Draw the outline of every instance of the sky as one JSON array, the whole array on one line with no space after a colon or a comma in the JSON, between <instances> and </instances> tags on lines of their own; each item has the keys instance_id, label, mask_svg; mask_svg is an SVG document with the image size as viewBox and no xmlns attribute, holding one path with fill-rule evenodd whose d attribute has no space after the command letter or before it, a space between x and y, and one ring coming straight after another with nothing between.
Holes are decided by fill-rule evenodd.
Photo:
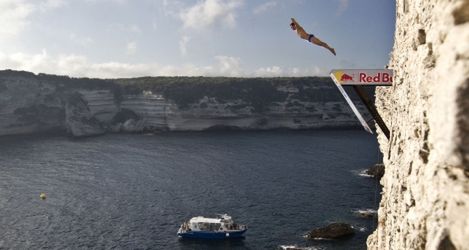
<instances>
[{"instance_id":1,"label":"sky","mask_svg":"<svg viewBox=\"0 0 469 250\"><path fill-rule=\"evenodd\" d=\"M305 76L326 76L332 69L349 68L383 68L388 62L393 43L395 24L395 1L389 0L149 0L0 0L0 69L26 70L31 72L86 77L114 78L148 76L225 76L248 77ZM335 48L338 56L333 56L329 51L300 39L289 27L290 17L295 17L304 29Z\"/></svg>"}]
</instances>

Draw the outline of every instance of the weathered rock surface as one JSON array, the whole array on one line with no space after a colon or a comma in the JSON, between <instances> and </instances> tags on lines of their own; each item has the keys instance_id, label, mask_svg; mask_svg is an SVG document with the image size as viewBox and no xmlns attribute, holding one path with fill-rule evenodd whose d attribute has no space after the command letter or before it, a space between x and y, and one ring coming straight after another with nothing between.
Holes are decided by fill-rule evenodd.
<instances>
[{"instance_id":1,"label":"weathered rock surface","mask_svg":"<svg viewBox=\"0 0 469 250\"><path fill-rule=\"evenodd\" d=\"M90 110L86 102L82 98L80 94L76 93L77 94L70 95L66 98L65 113L65 122L67 127L67 131L71 133L74 137L80 137L98 135L105 133L105 131L96 117L92 115Z\"/></svg>"},{"instance_id":2,"label":"weathered rock surface","mask_svg":"<svg viewBox=\"0 0 469 250\"><path fill-rule=\"evenodd\" d=\"M178 77L162 77L106 80L100 79L73 78L7 70L0 72L0 135L20 134L54 130L67 131L74 136L89 136L109 132L195 131L226 128L249 130L263 130L280 128L299 129L307 129L325 127L344 127L359 126L355 117L329 78L236 78ZM363 105L358 105L359 109L367 114Z\"/></svg>"},{"instance_id":3,"label":"weathered rock surface","mask_svg":"<svg viewBox=\"0 0 469 250\"><path fill-rule=\"evenodd\" d=\"M390 128L392 137L389 141L380 133L379 141L386 170L381 182L383 186L383 193L378 214L378 228L367 240L368 249L426 249L430 250L451 249L469 249L469 41L469 0L446 1L432 0L397 0L397 19L395 41L390 66L395 72L394 87L377 87L376 101L379 111Z\"/></svg>"},{"instance_id":4,"label":"weathered rock surface","mask_svg":"<svg viewBox=\"0 0 469 250\"><path fill-rule=\"evenodd\" d=\"M344 223L332 223L328 225L327 226L311 230L307 235L308 240L309 239L337 239L346 236L353 235L355 232L352 226L348 224Z\"/></svg>"},{"instance_id":5,"label":"weathered rock surface","mask_svg":"<svg viewBox=\"0 0 469 250\"><path fill-rule=\"evenodd\" d=\"M376 179L381 179L384 174L385 170L385 168L384 164L376 164L374 165L365 171L366 174L371 176Z\"/></svg>"}]
</instances>

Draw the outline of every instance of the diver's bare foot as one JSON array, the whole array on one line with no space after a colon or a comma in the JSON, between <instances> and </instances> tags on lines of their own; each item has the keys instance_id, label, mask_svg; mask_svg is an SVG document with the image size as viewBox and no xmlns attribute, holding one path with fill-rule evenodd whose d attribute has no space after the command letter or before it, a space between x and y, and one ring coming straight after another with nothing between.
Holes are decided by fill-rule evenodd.
<instances>
[{"instance_id":1,"label":"diver's bare foot","mask_svg":"<svg viewBox=\"0 0 469 250\"><path fill-rule=\"evenodd\" d=\"M335 54L333 55L336 56L336 53L334 48L333 48L328 49L332 52L331 53Z\"/></svg>"}]
</instances>

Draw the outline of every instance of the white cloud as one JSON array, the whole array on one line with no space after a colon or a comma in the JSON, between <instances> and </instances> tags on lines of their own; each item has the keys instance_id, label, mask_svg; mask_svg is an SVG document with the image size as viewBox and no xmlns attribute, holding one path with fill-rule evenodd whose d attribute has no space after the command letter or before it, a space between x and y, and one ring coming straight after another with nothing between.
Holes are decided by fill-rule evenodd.
<instances>
[{"instance_id":1,"label":"white cloud","mask_svg":"<svg viewBox=\"0 0 469 250\"><path fill-rule=\"evenodd\" d=\"M158 24L156 20L152 20L152 29L156 31L158 28Z\"/></svg>"},{"instance_id":2,"label":"white cloud","mask_svg":"<svg viewBox=\"0 0 469 250\"><path fill-rule=\"evenodd\" d=\"M109 30L112 31L122 32L133 33L139 34L142 33L140 26L133 24L130 25L121 23L110 23L108 27Z\"/></svg>"},{"instance_id":3,"label":"white cloud","mask_svg":"<svg viewBox=\"0 0 469 250\"><path fill-rule=\"evenodd\" d=\"M135 55L135 54L137 50L137 43L134 41L127 43L126 48L126 53L129 55Z\"/></svg>"},{"instance_id":4,"label":"white cloud","mask_svg":"<svg viewBox=\"0 0 469 250\"><path fill-rule=\"evenodd\" d=\"M185 56L187 53L187 44L190 40L190 37L188 36L183 36L179 42L180 51L181 55Z\"/></svg>"},{"instance_id":5,"label":"white cloud","mask_svg":"<svg viewBox=\"0 0 469 250\"><path fill-rule=\"evenodd\" d=\"M39 9L42 11L47 11L53 9L59 8L65 5L66 4L65 0L44 0L46 1L41 1L39 4Z\"/></svg>"},{"instance_id":6,"label":"white cloud","mask_svg":"<svg viewBox=\"0 0 469 250\"><path fill-rule=\"evenodd\" d=\"M161 68L155 64L133 64L114 62L96 63L90 62L86 56L72 54L53 56L48 55L44 49L40 54L30 54L18 53L0 56L0 68L8 68L16 70L24 70L36 73L44 73L66 75L77 77L93 77L112 78L138 76L151 75L160 72Z\"/></svg>"},{"instance_id":7,"label":"white cloud","mask_svg":"<svg viewBox=\"0 0 469 250\"><path fill-rule=\"evenodd\" d=\"M298 69L298 70L295 74L291 74L294 73L290 71L288 74L288 75L293 76L299 76L297 77L304 76L328 76L329 74L329 69L327 69L317 66L316 66L305 67L307 68Z\"/></svg>"},{"instance_id":8,"label":"white cloud","mask_svg":"<svg viewBox=\"0 0 469 250\"><path fill-rule=\"evenodd\" d=\"M92 3L94 4L98 2L108 2L120 4L127 4L128 0L85 0L85 2Z\"/></svg>"},{"instance_id":9,"label":"white cloud","mask_svg":"<svg viewBox=\"0 0 469 250\"><path fill-rule=\"evenodd\" d=\"M139 26L137 25L131 25L129 28L130 31L136 33L140 33L142 32Z\"/></svg>"},{"instance_id":10,"label":"white cloud","mask_svg":"<svg viewBox=\"0 0 469 250\"><path fill-rule=\"evenodd\" d=\"M283 70L278 66L273 66L269 67L263 67L256 70L254 74L259 77L274 76L280 76L283 74Z\"/></svg>"},{"instance_id":11,"label":"white cloud","mask_svg":"<svg viewBox=\"0 0 469 250\"><path fill-rule=\"evenodd\" d=\"M180 18L180 10L184 7L182 2L178 0L163 0L162 7L163 15L175 18Z\"/></svg>"},{"instance_id":12,"label":"white cloud","mask_svg":"<svg viewBox=\"0 0 469 250\"><path fill-rule=\"evenodd\" d=\"M236 24L236 17L235 10L242 6L244 0L204 0L189 8L182 11L179 16L183 22L185 28L203 29L216 24L219 24L230 27L234 27Z\"/></svg>"},{"instance_id":13,"label":"white cloud","mask_svg":"<svg viewBox=\"0 0 469 250\"><path fill-rule=\"evenodd\" d=\"M161 65L157 63L137 64L123 63L114 61L98 63L90 61L86 56L73 54L69 54L53 56L50 55L43 49L40 53L36 54L15 53L7 55L0 53L0 68L18 70L23 70L38 73L44 73L66 75L76 77L90 77L113 78L129 77L148 76L241 76L240 62L239 58L224 56L215 56L213 65L203 66L199 66L191 64L186 64L181 66L167 65Z\"/></svg>"},{"instance_id":14,"label":"white cloud","mask_svg":"<svg viewBox=\"0 0 469 250\"><path fill-rule=\"evenodd\" d=\"M242 75L241 71L242 72L240 64L241 64L240 58L238 58L227 56L216 56L215 58L217 61L217 67L218 69L216 74L219 74L219 76L240 76Z\"/></svg>"},{"instance_id":15,"label":"white cloud","mask_svg":"<svg viewBox=\"0 0 469 250\"><path fill-rule=\"evenodd\" d=\"M6 69L23 70L38 73L44 73L66 75L76 77L89 77L114 78L148 76L216 76L249 77L306 76L325 76L329 73L324 69L317 66L311 66L307 68L283 68L279 66L274 66L262 67L252 72L246 71L242 68L242 62L240 58L222 55L214 57L213 63L205 66L190 64L186 64L178 66L172 65L163 65L156 63L140 63L134 64L111 61L107 62L93 62L85 56L73 54L65 54L54 56L48 54L46 50L42 50L39 54L14 53L9 55L0 53L0 68Z\"/></svg>"},{"instance_id":16,"label":"white cloud","mask_svg":"<svg viewBox=\"0 0 469 250\"><path fill-rule=\"evenodd\" d=\"M277 2L275 1L271 1L264 3L256 7L253 11L254 14L260 14L264 12L277 6Z\"/></svg>"},{"instance_id":17,"label":"white cloud","mask_svg":"<svg viewBox=\"0 0 469 250\"><path fill-rule=\"evenodd\" d=\"M0 28L0 39L16 37L29 23L28 18L35 9L34 5L25 1L19 0L0 0L0 23L2 24L2 28Z\"/></svg>"},{"instance_id":18,"label":"white cloud","mask_svg":"<svg viewBox=\"0 0 469 250\"><path fill-rule=\"evenodd\" d=\"M42 50L41 53L32 55L21 53L14 53L10 55L4 55L0 57L0 66L3 68L19 69L23 70L27 70L35 69L36 72L43 72L48 70L49 65L44 63L50 61L50 57L47 53L46 50Z\"/></svg>"},{"instance_id":19,"label":"white cloud","mask_svg":"<svg viewBox=\"0 0 469 250\"><path fill-rule=\"evenodd\" d=\"M258 69L254 72L254 76L259 77L274 77L285 76L294 77L317 76L327 76L328 74L327 70L321 68L317 66L312 66L308 68L301 68L301 69L296 67L288 68L284 68L277 66L271 66L269 67L262 67Z\"/></svg>"},{"instance_id":20,"label":"white cloud","mask_svg":"<svg viewBox=\"0 0 469 250\"><path fill-rule=\"evenodd\" d=\"M0 0L0 22L2 26L0 30L0 39L14 38L24 30L30 23L29 19L34 12L40 11L44 12L61 7L65 4L65 0Z\"/></svg>"},{"instance_id":21,"label":"white cloud","mask_svg":"<svg viewBox=\"0 0 469 250\"><path fill-rule=\"evenodd\" d=\"M316 76L326 76L330 73L328 71L324 69L317 66L314 66L313 69L313 75Z\"/></svg>"},{"instance_id":22,"label":"white cloud","mask_svg":"<svg viewBox=\"0 0 469 250\"><path fill-rule=\"evenodd\" d=\"M69 39L74 43L84 47L86 47L93 43L95 41L92 38L88 37L80 36L74 33L70 33L69 35Z\"/></svg>"},{"instance_id":23,"label":"white cloud","mask_svg":"<svg viewBox=\"0 0 469 250\"><path fill-rule=\"evenodd\" d=\"M337 11L337 15L339 16L343 14L347 9L349 5L349 0L339 0L339 5Z\"/></svg>"}]
</instances>

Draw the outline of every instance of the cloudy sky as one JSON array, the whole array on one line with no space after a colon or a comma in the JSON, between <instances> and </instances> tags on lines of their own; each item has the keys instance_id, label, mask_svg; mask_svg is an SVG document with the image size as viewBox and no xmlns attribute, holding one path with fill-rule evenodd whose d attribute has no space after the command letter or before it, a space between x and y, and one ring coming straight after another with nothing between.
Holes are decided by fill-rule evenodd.
<instances>
[{"instance_id":1,"label":"cloudy sky","mask_svg":"<svg viewBox=\"0 0 469 250\"><path fill-rule=\"evenodd\" d=\"M395 2L390 0L151 0L0 0L0 69L12 69L63 75L113 78L117 77L193 75L214 76L301 76L326 75L332 68L381 68L387 64L393 41L395 14ZM299 39L289 27L290 17L295 17L304 28L335 48L337 52L336 58L328 51Z\"/></svg>"}]
</instances>

